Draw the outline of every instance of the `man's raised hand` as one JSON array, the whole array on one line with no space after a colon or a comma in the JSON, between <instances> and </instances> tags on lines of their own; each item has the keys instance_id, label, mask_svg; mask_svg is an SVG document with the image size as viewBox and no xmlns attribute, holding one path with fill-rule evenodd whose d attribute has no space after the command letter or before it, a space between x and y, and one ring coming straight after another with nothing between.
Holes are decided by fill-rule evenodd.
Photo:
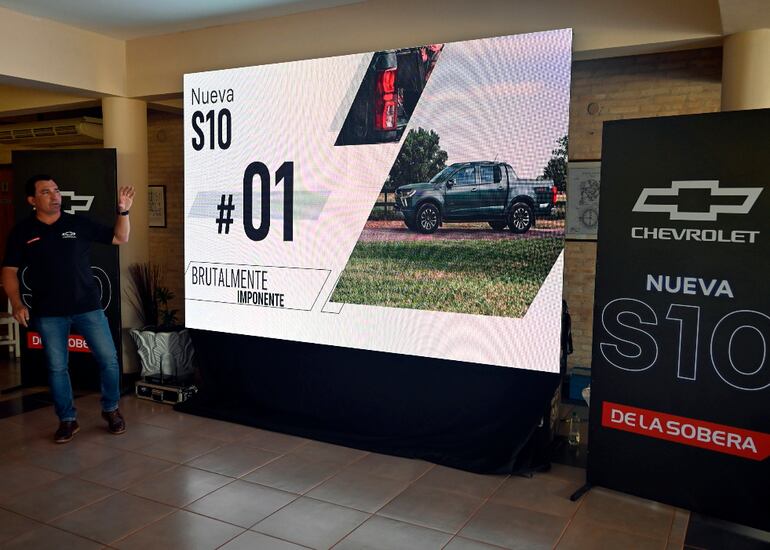
<instances>
[{"instance_id":1,"label":"man's raised hand","mask_svg":"<svg viewBox=\"0 0 770 550\"><path fill-rule=\"evenodd\" d=\"M118 211L121 212L127 211L131 208L135 194L135 189L131 186L120 186L118 193Z\"/></svg>"}]
</instances>

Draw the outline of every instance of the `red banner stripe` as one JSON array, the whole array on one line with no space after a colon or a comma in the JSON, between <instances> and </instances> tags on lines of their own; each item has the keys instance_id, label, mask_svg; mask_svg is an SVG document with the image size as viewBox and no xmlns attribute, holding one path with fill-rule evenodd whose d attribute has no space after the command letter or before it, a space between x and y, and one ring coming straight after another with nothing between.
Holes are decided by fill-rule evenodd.
<instances>
[{"instance_id":1,"label":"red banner stripe","mask_svg":"<svg viewBox=\"0 0 770 550\"><path fill-rule=\"evenodd\" d=\"M80 335L72 334L68 336L68 351L73 352L78 352L89 353L90 350L84 337ZM28 349L43 349L43 344L42 339L39 333L31 331L27 332L27 345Z\"/></svg>"},{"instance_id":2,"label":"red banner stripe","mask_svg":"<svg viewBox=\"0 0 770 550\"><path fill-rule=\"evenodd\" d=\"M602 426L628 432L719 452L759 461L765 460L770 454L770 435L763 433L680 416L672 415L651 410L608 402L604 402L602 410Z\"/></svg>"}]
</instances>

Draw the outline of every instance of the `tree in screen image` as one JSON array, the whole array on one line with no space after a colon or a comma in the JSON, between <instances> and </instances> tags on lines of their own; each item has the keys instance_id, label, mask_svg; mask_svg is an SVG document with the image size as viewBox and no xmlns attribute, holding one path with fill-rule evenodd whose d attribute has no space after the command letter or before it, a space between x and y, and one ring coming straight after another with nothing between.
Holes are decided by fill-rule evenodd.
<instances>
[{"instance_id":1,"label":"tree in screen image","mask_svg":"<svg viewBox=\"0 0 770 550\"><path fill-rule=\"evenodd\" d=\"M558 139L558 147L552 151L552 156L545 167L541 179L551 179L554 183L559 191L564 191L566 186L566 174L568 150L568 135Z\"/></svg>"},{"instance_id":2,"label":"tree in screen image","mask_svg":"<svg viewBox=\"0 0 770 550\"><path fill-rule=\"evenodd\" d=\"M445 167L448 156L446 151L442 150L439 145L440 137L435 131L418 128L417 130L411 129L405 139L401 150L393 166L385 183L383 190L392 191L402 185L421 182L426 182Z\"/></svg>"}]
</instances>

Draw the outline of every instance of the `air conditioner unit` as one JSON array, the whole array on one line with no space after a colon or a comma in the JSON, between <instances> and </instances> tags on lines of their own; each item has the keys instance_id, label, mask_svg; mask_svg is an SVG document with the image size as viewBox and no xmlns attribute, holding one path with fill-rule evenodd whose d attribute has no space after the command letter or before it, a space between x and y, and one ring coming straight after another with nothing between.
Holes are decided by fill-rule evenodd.
<instances>
[{"instance_id":1,"label":"air conditioner unit","mask_svg":"<svg viewBox=\"0 0 770 550\"><path fill-rule=\"evenodd\" d=\"M0 144L5 145L38 146L50 146L95 144L103 142L103 127L101 119L89 117L82 117L70 119L30 122L0 125Z\"/></svg>"}]
</instances>

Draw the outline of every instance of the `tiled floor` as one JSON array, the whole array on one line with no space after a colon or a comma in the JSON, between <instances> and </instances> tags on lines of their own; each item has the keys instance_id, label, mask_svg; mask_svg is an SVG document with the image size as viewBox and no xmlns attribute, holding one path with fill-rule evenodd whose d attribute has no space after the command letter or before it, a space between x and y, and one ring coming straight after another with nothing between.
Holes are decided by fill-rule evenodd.
<instances>
[{"instance_id":1,"label":"tiled floor","mask_svg":"<svg viewBox=\"0 0 770 550\"><path fill-rule=\"evenodd\" d=\"M0 420L0 547L30 550L38 548L243 549L297 549L301 548L490 550L502 548L615 549L682 549L690 513L604 489L593 489L575 504L567 497L584 482L584 469L555 465L551 471L531 478L477 475L419 461L380 455L174 412L170 407L130 397L121 402L129 430L119 437L108 434L99 415L98 396L91 395L77 399L81 431L70 444L56 445L51 441L56 422L50 406Z\"/></svg>"}]
</instances>

